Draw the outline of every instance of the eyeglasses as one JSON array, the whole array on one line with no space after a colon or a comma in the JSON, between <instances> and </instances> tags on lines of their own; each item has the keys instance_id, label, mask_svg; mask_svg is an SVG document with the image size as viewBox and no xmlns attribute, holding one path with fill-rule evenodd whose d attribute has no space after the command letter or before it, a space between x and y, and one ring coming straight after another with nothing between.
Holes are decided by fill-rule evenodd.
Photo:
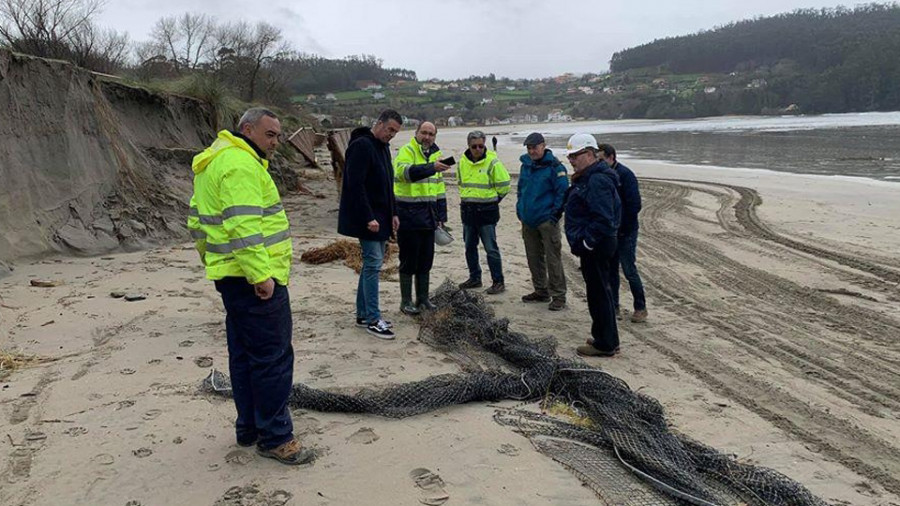
<instances>
[{"instance_id":1,"label":"eyeglasses","mask_svg":"<svg viewBox=\"0 0 900 506\"><path fill-rule=\"evenodd\" d=\"M485 144L473 144L468 147L471 149L485 149Z\"/></svg>"},{"instance_id":2,"label":"eyeglasses","mask_svg":"<svg viewBox=\"0 0 900 506\"><path fill-rule=\"evenodd\" d=\"M572 161L573 160L577 158L586 152L586 150L582 150L580 151L572 154L568 154L567 156L568 160Z\"/></svg>"}]
</instances>

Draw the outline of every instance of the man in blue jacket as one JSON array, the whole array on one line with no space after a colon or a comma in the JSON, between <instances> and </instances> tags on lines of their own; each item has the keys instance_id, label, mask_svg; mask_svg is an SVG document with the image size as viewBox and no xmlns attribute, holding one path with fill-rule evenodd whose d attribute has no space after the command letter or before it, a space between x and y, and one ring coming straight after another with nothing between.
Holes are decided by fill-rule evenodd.
<instances>
[{"instance_id":1,"label":"man in blue jacket","mask_svg":"<svg viewBox=\"0 0 900 506\"><path fill-rule=\"evenodd\" d=\"M522 302L550 302L549 310L558 311L566 308L566 283L561 254L561 235L558 222L562 214L568 183L567 170L546 146L544 136L536 132L527 136L524 143L528 152L520 157L521 166L517 189L517 215L522 224L522 234L534 291L522 297Z\"/></svg>"},{"instance_id":2,"label":"man in blue jacket","mask_svg":"<svg viewBox=\"0 0 900 506\"><path fill-rule=\"evenodd\" d=\"M389 142L401 128L402 118L396 111L388 109L382 112L373 128L361 127L353 130L347 151L339 209L338 232L343 235L358 238L362 249L363 265L358 282L356 308L356 324L382 340L395 338L392 324L382 318L379 306L379 278L384 256L386 241L397 231L399 224L393 188L393 170Z\"/></svg>"},{"instance_id":3,"label":"man in blue jacket","mask_svg":"<svg viewBox=\"0 0 900 506\"><path fill-rule=\"evenodd\" d=\"M617 193L618 177L600 156L601 152L592 134L580 133L569 138L567 149L567 157L574 170L571 187L567 194L565 209L565 231L572 253L580 258L580 265L585 284L589 311L592 319L591 338L576 350L579 355L612 357L619 352L619 340L614 307L609 282L612 266L611 262L617 250L617 238L621 215L621 202Z\"/></svg>"},{"instance_id":4,"label":"man in blue jacket","mask_svg":"<svg viewBox=\"0 0 900 506\"><path fill-rule=\"evenodd\" d=\"M647 318L646 300L641 278L636 265L636 249L639 229L638 214L641 209L641 198L637 178L631 170L617 161L616 150L612 145L602 144L598 147L602 152L601 156L610 168L618 174L619 182L618 192L622 205L622 218L618 233L618 248L612 264L613 268L610 272L610 284L617 315L619 311L619 289L620 285L619 264L628 281L634 302L634 311L631 317L631 321L637 323L645 322Z\"/></svg>"}]
</instances>

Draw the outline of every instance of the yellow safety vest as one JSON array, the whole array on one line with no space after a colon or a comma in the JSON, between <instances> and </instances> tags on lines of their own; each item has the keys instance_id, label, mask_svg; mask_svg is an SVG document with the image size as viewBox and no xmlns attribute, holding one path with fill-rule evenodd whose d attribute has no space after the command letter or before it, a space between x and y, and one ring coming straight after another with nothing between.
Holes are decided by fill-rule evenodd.
<instances>
[{"instance_id":1,"label":"yellow safety vest","mask_svg":"<svg viewBox=\"0 0 900 506\"><path fill-rule=\"evenodd\" d=\"M446 191L442 173L438 172L429 177L416 181L410 181L409 170L411 166L432 163L440 159L442 155L440 149L426 158L419 143L414 137L410 142L402 147L394 158L394 188L395 198L398 203L427 202L435 202L446 198Z\"/></svg>"},{"instance_id":2,"label":"yellow safety vest","mask_svg":"<svg viewBox=\"0 0 900 506\"><path fill-rule=\"evenodd\" d=\"M212 145L193 159L194 193L191 198L188 227L206 269L207 278L214 280L230 277L245 277L252 285L272 278L280 284L288 285L292 258L292 243L288 221L275 184L267 171L268 161L259 157L256 151L243 139L223 130Z\"/></svg>"},{"instance_id":3,"label":"yellow safety vest","mask_svg":"<svg viewBox=\"0 0 900 506\"><path fill-rule=\"evenodd\" d=\"M479 162L472 162L467 156L463 155L459 163L458 174L458 180L461 202L466 203L490 203L497 202L510 191L510 176L495 152L489 150Z\"/></svg>"}]
</instances>

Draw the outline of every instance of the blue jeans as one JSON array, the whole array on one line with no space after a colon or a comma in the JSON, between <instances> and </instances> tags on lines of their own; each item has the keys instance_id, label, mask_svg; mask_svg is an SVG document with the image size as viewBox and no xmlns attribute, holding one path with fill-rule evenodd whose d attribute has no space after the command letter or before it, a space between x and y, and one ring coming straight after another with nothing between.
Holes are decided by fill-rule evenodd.
<instances>
[{"instance_id":1,"label":"blue jeans","mask_svg":"<svg viewBox=\"0 0 900 506\"><path fill-rule=\"evenodd\" d=\"M504 283L502 268L502 262L496 236L496 224L476 226L463 224L463 235L465 246L465 256L469 271L469 279L481 281L482 277L482 272L479 261L478 246L480 240L484 247L493 283Z\"/></svg>"},{"instance_id":2,"label":"blue jeans","mask_svg":"<svg viewBox=\"0 0 900 506\"><path fill-rule=\"evenodd\" d=\"M374 323L381 319L381 315L379 307L379 281L380 273L383 263L386 241L360 240L363 263L359 278L356 302L356 318L363 318L370 323Z\"/></svg>"},{"instance_id":3,"label":"blue jeans","mask_svg":"<svg viewBox=\"0 0 900 506\"><path fill-rule=\"evenodd\" d=\"M610 284L615 308L619 309L619 297L620 279L618 266L621 265L621 269L628 281L634 301L634 311L647 309L644 290L640 276L636 266L636 250L638 235L638 231L636 230L628 235L618 237L618 248L612 262L613 267L610 271Z\"/></svg>"},{"instance_id":4,"label":"blue jeans","mask_svg":"<svg viewBox=\"0 0 900 506\"><path fill-rule=\"evenodd\" d=\"M226 311L226 331L229 359L229 370L237 416L235 424L237 440L248 445L255 441L261 449L271 449L292 440L292 422L287 403L291 392L294 357L292 345L292 318L287 287L276 284L273 296L265 302L256 296L253 286L243 278L229 277L215 282L216 288L221 294Z\"/></svg>"}]
</instances>

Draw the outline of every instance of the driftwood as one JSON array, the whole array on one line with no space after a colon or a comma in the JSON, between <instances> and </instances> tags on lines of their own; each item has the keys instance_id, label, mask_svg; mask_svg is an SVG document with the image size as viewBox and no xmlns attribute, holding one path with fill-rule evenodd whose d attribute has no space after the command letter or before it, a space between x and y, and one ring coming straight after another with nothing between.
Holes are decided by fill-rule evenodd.
<instances>
[{"instance_id":1,"label":"driftwood","mask_svg":"<svg viewBox=\"0 0 900 506\"><path fill-rule=\"evenodd\" d=\"M317 135L311 128L300 128L288 138L288 142L297 149L310 165L316 168L320 167L316 159L314 148L316 144Z\"/></svg>"},{"instance_id":2,"label":"driftwood","mask_svg":"<svg viewBox=\"0 0 900 506\"><path fill-rule=\"evenodd\" d=\"M339 130L331 130L328 135L327 144L329 150L331 154L333 171L339 195L341 190L346 158L345 157L350 138L350 129L341 129Z\"/></svg>"}]
</instances>

